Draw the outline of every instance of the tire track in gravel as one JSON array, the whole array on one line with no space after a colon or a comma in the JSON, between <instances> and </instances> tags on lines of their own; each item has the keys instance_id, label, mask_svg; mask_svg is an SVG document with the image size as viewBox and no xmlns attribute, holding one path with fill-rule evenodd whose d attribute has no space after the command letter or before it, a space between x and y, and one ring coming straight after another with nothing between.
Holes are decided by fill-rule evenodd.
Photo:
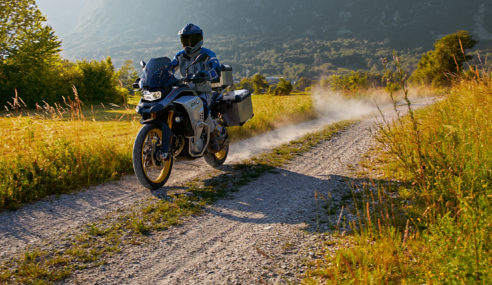
<instances>
[{"instance_id":1,"label":"tire track in gravel","mask_svg":"<svg viewBox=\"0 0 492 285\"><path fill-rule=\"evenodd\" d=\"M321 231L327 231L330 224L321 224L314 222L317 215L323 216L314 197L316 191L326 196L330 191L332 200L339 200L345 191L349 191L343 178L348 175L347 164L356 164L364 153L373 145L371 127L374 123L369 120L358 124L339 134L303 155L295 159L285 166L261 177L240 189L232 199L221 200L207 208L206 214L192 219L181 226L153 235L145 245L125 248L104 266L75 274L69 283L137 284L251 284L285 282L298 282L305 269L303 259L306 252L314 252L319 236L311 234L317 228Z\"/></svg>"}]
</instances>

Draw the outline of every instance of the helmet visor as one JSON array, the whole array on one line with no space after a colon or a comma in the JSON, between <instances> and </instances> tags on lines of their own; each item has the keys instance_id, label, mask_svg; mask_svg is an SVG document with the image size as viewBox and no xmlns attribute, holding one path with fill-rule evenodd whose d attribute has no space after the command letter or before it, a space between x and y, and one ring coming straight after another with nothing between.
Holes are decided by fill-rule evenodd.
<instances>
[{"instance_id":1,"label":"helmet visor","mask_svg":"<svg viewBox=\"0 0 492 285\"><path fill-rule=\"evenodd\" d=\"M181 42L183 47L193 47L197 44L203 39L202 35L198 34L194 34L190 35L182 35L181 38Z\"/></svg>"}]
</instances>

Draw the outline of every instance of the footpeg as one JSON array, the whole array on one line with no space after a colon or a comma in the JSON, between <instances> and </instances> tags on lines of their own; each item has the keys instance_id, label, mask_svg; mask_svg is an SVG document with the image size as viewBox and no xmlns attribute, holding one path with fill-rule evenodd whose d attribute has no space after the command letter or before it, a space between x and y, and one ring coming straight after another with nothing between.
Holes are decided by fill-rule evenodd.
<instances>
[{"instance_id":1,"label":"footpeg","mask_svg":"<svg viewBox=\"0 0 492 285\"><path fill-rule=\"evenodd\" d=\"M208 151L212 153L216 153L220 151L221 149L219 142L219 138L215 132L211 134L211 136L210 141L208 147Z\"/></svg>"}]
</instances>

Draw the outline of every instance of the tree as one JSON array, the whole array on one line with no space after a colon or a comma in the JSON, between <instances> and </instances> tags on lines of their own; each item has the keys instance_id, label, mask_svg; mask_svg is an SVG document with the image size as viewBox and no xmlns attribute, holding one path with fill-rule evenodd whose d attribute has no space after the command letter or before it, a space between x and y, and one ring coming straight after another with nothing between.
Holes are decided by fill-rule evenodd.
<instances>
[{"instance_id":1,"label":"tree","mask_svg":"<svg viewBox=\"0 0 492 285\"><path fill-rule=\"evenodd\" d=\"M295 83L294 88L297 90L301 91L305 91L308 86L309 88L312 84L312 80L308 78L304 77L300 77L298 81Z\"/></svg>"},{"instance_id":2,"label":"tree","mask_svg":"<svg viewBox=\"0 0 492 285\"><path fill-rule=\"evenodd\" d=\"M254 90L253 82L251 78L247 77L243 78L242 78L240 82L235 86L235 88L240 89L246 89L251 92L255 91Z\"/></svg>"},{"instance_id":3,"label":"tree","mask_svg":"<svg viewBox=\"0 0 492 285\"><path fill-rule=\"evenodd\" d=\"M0 60L6 62L20 60L19 56L24 56L28 59L36 60L39 63L52 63L54 59L58 58L58 54L60 50L61 43L56 37L52 28L46 24L46 19L41 13L37 7L34 0L0 0Z\"/></svg>"},{"instance_id":4,"label":"tree","mask_svg":"<svg viewBox=\"0 0 492 285\"><path fill-rule=\"evenodd\" d=\"M269 84L265 77L262 75L258 73L259 74L255 74L252 78L252 82L254 91L255 94L259 94L262 92L263 92L269 88Z\"/></svg>"},{"instance_id":5,"label":"tree","mask_svg":"<svg viewBox=\"0 0 492 285\"><path fill-rule=\"evenodd\" d=\"M289 95L293 88L291 82L283 78L280 78L279 82L273 92L276 95Z\"/></svg>"},{"instance_id":6,"label":"tree","mask_svg":"<svg viewBox=\"0 0 492 285\"><path fill-rule=\"evenodd\" d=\"M245 89L246 89L253 93L258 94L265 91L269 89L269 84L268 82L263 75L259 74L258 74L253 75L255 76L242 78L240 82L235 86L236 88Z\"/></svg>"},{"instance_id":7,"label":"tree","mask_svg":"<svg viewBox=\"0 0 492 285\"><path fill-rule=\"evenodd\" d=\"M346 93L353 93L367 88L367 82L368 74L365 72L356 72L352 71L348 74L340 75L333 75L328 78L328 81L332 89L336 90L340 90Z\"/></svg>"},{"instance_id":8,"label":"tree","mask_svg":"<svg viewBox=\"0 0 492 285\"><path fill-rule=\"evenodd\" d=\"M0 0L0 103L8 101L16 88L29 106L42 98L48 99L55 96L56 90L49 84L54 75L53 68L59 59L59 54L61 43L57 38L52 28L46 24L46 19L38 9L34 0Z\"/></svg>"},{"instance_id":9,"label":"tree","mask_svg":"<svg viewBox=\"0 0 492 285\"><path fill-rule=\"evenodd\" d=\"M123 65L119 70L117 73L117 77L119 82L121 86L122 87L128 90L129 94L133 94L134 92L132 85L136 80L139 76L137 71L133 65L133 61L131 60L126 60Z\"/></svg>"},{"instance_id":10,"label":"tree","mask_svg":"<svg viewBox=\"0 0 492 285\"><path fill-rule=\"evenodd\" d=\"M432 85L436 87L449 85L452 79L450 75L455 74L461 74L463 71L463 64L467 61L471 60L474 57L466 54L466 50L474 47L477 42L473 40L468 31L459 31L457 32L443 37L434 44L435 49L430 51L423 55L418 64L418 66L412 76L412 80L421 84Z\"/></svg>"},{"instance_id":11,"label":"tree","mask_svg":"<svg viewBox=\"0 0 492 285\"><path fill-rule=\"evenodd\" d=\"M124 89L119 87L111 58L109 57L106 59L99 62L94 60L92 61L81 61L77 63L78 68L81 70L82 78L78 87L80 98L84 103L91 104L99 104L100 102L121 103L126 101L125 97L128 92L123 93L121 89Z\"/></svg>"}]
</instances>

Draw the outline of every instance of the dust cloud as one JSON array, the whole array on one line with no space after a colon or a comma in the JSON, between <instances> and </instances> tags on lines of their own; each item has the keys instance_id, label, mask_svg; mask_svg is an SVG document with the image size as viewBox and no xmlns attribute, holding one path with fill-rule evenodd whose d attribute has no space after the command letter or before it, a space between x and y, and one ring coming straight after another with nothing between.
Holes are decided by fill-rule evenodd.
<instances>
[{"instance_id":1,"label":"dust cloud","mask_svg":"<svg viewBox=\"0 0 492 285\"><path fill-rule=\"evenodd\" d=\"M228 162L237 162L266 151L280 145L301 137L309 133L317 131L329 124L344 120L353 119L368 115L377 114L377 105L387 104L389 95L381 93L371 92L372 94L355 98L350 98L334 91L318 87L313 90L313 105L319 117L318 119L293 125L285 126L264 134L232 144L230 148Z\"/></svg>"}]
</instances>

